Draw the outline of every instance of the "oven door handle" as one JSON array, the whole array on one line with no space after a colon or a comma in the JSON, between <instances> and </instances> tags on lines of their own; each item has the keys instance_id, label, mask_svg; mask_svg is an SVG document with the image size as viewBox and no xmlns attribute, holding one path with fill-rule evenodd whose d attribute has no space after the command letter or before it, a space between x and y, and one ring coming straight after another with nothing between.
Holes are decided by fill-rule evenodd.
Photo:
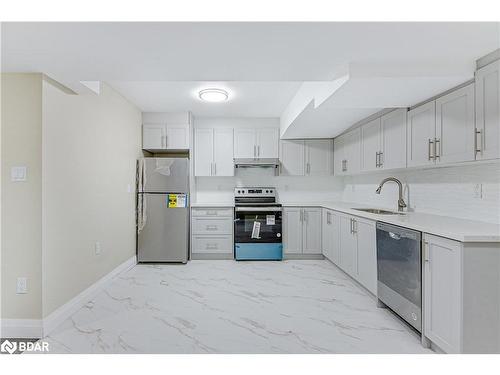
<instances>
[{"instance_id":1,"label":"oven door handle","mask_svg":"<svg viewBox=\"0 0 500 375\"><path fill-rule=\"evenodd\" d=\"M282 211L282 207L235 207L235 211L240 212L252 211L253 212L257 211L268 212L278 212Z\"/></svg>"}]
</instances>

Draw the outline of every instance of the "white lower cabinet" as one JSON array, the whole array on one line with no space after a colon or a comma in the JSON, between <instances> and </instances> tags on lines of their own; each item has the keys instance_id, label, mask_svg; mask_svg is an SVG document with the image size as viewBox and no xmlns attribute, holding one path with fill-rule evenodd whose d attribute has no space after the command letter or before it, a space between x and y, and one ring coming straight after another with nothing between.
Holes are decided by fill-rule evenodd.
<instances>
[{"instance_id":1,"label":"white lower cabinet","mask_svg":"<svg viewBox=\"0 0 500 375\"><path fill-rule=\"evenodd\" d=\"M233 257L233 210L230 208L224 208L211 207L207 208L193 208L191 212L191 259L221 258L228 259Z\"/></svg>"},{"instance_id":2,"label":"white lower cabinet","mask_svg":"<svg viewBox=\"0 0 500 375\"><path fill-rule=\"evenodd\" d=\"M322 254L321 232L322 222L322 213L321 208L315 207L284 207L283 223L284 245L284 250L285 254L313 254L318 255Z\"/></svg>"},{"instance_id":3,"label":"white lower cabinet","mask_svg":"<svg viewBox=\"0 0 500 375\"><path fill-rule=\"evenodd\" d=\"M377 270L376 247L376 223L373 221L356 217L350 215L337 213L333 215L334 231L335 234L335 221L338 229L338 240L333 239L332 252L332 258L328 258L372 293L376 295L377 291Z\"/></svg>"},{"instance_id":4,"label":"white lower cabinet","mask_svg":"<svg viewBox=\"0 0 500 375\"><path fill-rule=\"evenodd\" d=\"M424 234L424 330L425 336L447 353L460 353L461 300L461 244L455 241L435 236Z\"/></svg>"},{"instance_id":5,"label":"white lower cabinet","mask_svg":"<svg viewBox=\"0 0 500 375\"><path fill-rule=\"evenodd\" d=\"M339 236L340 226L340 217L335 211L327 209L323 209L322 237L323 255L333 263L338 264L340 260L340 240Z\"/></svg>"}]
</instances>

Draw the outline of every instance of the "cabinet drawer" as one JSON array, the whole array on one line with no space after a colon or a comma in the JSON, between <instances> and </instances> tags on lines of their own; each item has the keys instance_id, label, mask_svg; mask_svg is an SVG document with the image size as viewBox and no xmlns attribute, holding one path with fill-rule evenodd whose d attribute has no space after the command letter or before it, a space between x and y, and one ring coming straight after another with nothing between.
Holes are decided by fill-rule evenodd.
<instances>
[{"instance_id":1,"label":"cabinet drawer","mask_svg":"<svg viewBox=\"0 0 500 375\"><path fill-rule=\"evenodd\" d=\"M215 235L206 236L194 235L192 238L193 243L192 246L192 253L233 253L233 244L231 235L225 235L221 236Z\"/></svg>"},{"instance_id":2,"label":"cabinet drawer","mask_svg":"<svg viewBox=\"0 0 500 375\"><path fill-rule=\"evenodd\" d=\"M230 218L223 218L193 217L192 222L192 228L193 234L204 234L202 235L211 234L232 234L233 228L233 220Z\"/></svg>"},{"instance_id":3,"label":"cabinet drawer","mask_svg":"<svg viewBox=\"0 0 500 375\"><path fill-rule=\"evenodd\" d=\"M224 209L216 208L195 208L197 209L192 209L192 216L195 217L232 217L233 213L233 209L231 208L222 208Z\"/></svg>"}]
</instances>

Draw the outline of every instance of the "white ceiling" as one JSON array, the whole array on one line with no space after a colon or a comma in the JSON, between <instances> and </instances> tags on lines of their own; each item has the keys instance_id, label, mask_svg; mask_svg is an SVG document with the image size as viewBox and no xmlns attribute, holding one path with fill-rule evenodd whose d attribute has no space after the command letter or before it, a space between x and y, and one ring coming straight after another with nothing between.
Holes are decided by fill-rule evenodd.
<instances>
[{"instance_id":1,"label":"white ceiling","mask_svg":"<svg viewBox=\"0 0 500 375\"><path fill-rule=\"evenodd\" d=\"M110 82L111 86L135 104L142 110L147 112L180 111L191 111L195 116L212 117L279 117L299 87L300 82L201 82L197 81L186 82ZM229 101L221 103L209 103L199 100L198 92L203 89L212 87L222 88L229 92Z\"/></svg>"},{"instance_id":2,"label":"white ceiling","mask_svg":"<svg viewBox=\"0 0 500 375\"><path fill-rule=\"evenodd\" d=\"M476 59L498 48L500 33L499 23L424 23L357 23L353 22L331 23L46 23L2 23L1 65L2 71L29 72L42 72L78 92L86 91L80 81L106 81L145 111L163 111L190 110L197 116L250 116L261 117L278 116L297 89L299 81L327 81L337 78L347 65L369 79L373 77L404 77L406 83L412 77L425 79L415 85L420 91L401 100L405 105L417 97L432 96L446 81L438 78L433 86L431 77L454 76L457 80L472 76ZM338 102L334 105L324 106L319 115L325 120L338 118L339 129L353 118L365 113L368 107L384 107L386 102L357 104ZM194 81L218 83L234 91L234 98L225 104L209 105L198 101L192 91L206 84ZM314 119L307 116L305 127L319 126L314 133L327 134L322 128L328 125L311 123ZM360 98L357 90L342 98ZM378 98L384 98L387 93L382 86ZM325 110L332 107L335 113Z\"/></svg>"}]
</instances>

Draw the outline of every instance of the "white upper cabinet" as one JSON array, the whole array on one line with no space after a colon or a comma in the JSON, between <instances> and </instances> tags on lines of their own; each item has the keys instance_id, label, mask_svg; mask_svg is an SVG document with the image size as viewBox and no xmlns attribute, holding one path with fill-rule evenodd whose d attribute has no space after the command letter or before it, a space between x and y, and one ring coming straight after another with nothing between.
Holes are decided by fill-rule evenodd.
<instances>
[{"instance_id":1,"label":"white upper cabinet","mask_svg":"<svg viewBox=\"0 0 500 375\"><path fill-rule=\"evenodd\" d=\"M142 148L146 150L162 150L166 149L166 126L162 124L143 124L142 131Z\"/></svg>"},{"instance_id":2,"label":"white upper cabinet","mask_svg":"<svg viewBox=\"0 0 500 375\"><path fill-rule=\"evenodd\" d=\"M214 128L214 160L213 158L214 165L214 176L234 176L233 142L233 128Z\"/></svg>"},{"instance_id":3,"label":"white upper cabinet","mask_svg":"<svg viewBox=\"0 0 500 375\"><path fill-rule=\"evenodd\" d=\"M333 147L332 140L328 139L318 139L316 140L282 140L280 144L281 175L289 175L302 176L306 175L317 176L332 175L333 153L332 149Z\"/></svg>"},{"instance_id":4,"label":"white upper cabinet","mask_svg":"<svg viewBox=\"0 0 500 375\"><path fill-rule=\"evenodd\" d=\"M461 162L474 160L474 130L475 126L474 105L474 83L436 99L436 137L434 146L436 163L444 163Z\"/></svg>"},{"instance_id":5,"label":"white upper cabinet","mask_svg":"<svg viewBox=\"0 0 500 375\"><path fill-rule=\"evenodd\" d=\"M476 148L476 160L483 160L500 158L500 61L496 61L480 69L476 72L475 83L475 94L476 106L475 110L476 116L476 131L475 138Z\"/></svg>"},{"instance_id":6,"label":"white upper cabinet","mask_svg":"<svg viewBox=\"0 0 500 375\"><path fill-rule=\"evenodd\" d=\"M305 140L305 174L315 176L324 176L332 174L333 154L333 147L332 140L328 139L320 139L316 140Z\"/></svg>"},{"instance_id":7,"label":"white upper cabinet","mask_svg":"<svg viewBox=\"0 0 500 375\"><path fill-rule=\"evenodd\" d=\"M234 176L233 150L233 128L196 128L194 132L194 162L195 176Z\"/></svg>"},{"instance_id":8,"label":"white upper cabinet","mask_svg":"<svg viewBox=\"0 0 500 375\"><path fill-rule=\"evenodd\" d=\"M256 145L256 136L255 129L251 128L234 128L234 158L255 158L257 154Z\"/></svg>"},{"instance_id":9,"label":"white upper cabinet","mask_svg":"<svg viewBox=\"0 0 500 375\"><path fill-rule=\"evenodd\" d=\"M406 161L407 155L406 147L407 143L407 108L399 109L386 114L381 117L381 152L379 158L379 162L380 168L387 170L390 169L405 168L407 163Z\"/></svg>"},{"instance_id":10,"label":"white upper cabinet","mask_svg":"<svg viewBox=\"0 0 500 375\"><path fill-rule=\"evenodd\" d=\"M434 143L436 135L436 111L435 100L408 111L407 134L407 161L408 167L423 166L434 164Z\"/></svg>"},{"instance_id":11,"label":"white upper cabinet","mask_svg":"<svg viewBox=\"0 0 500 375\"><path fill-rule=\"evenodd\" d=\"M360 170L360 158L361 154L360 147L360 143L361 129L357 128L352 130L344 135L345 139L344 148L345 170L345 174L357 174Z\"/></svg>"},{"instance_id":12,"label":"white upper cabinet","mask_svg":"<svg viewBox=\"0 0 500 375\"><path fill-rule=\"evenodd\" d=\"M297 176L303 176L305 173L305 167L304 163L305 157L305 149L303 140L282 140L280 147L280 156L281 168L280 175Z\"/></svg>"},{"instance_id":13,"label":"white upper cabinet","mask_svg":"<svg viewBox=\"0 0 500 375\"><path fill-rule=\"evenodd\" d=\"M378 169L380 164L379 160L382 148L381 145L381 119L377 118L367 123L361 127L360 139L361 145L361 156L360 171L372 171Z\"/></svg>"},{"instance_id":14,"label":"white upper cabinet","mask_svg":"<svg viewBox=\"0 0 500 375\"><path fill-rule=\"evenodd\" d=\"M190 149L190 137L192 117L189 112L170 113L150 112L145 112L142 114L143 122L143 132L142 149L152 151L185 151Z\"/></svg>"},{"instance_id":15,"label":"white upper cabinet","mask_svg":"<svg viewBox=\"0 0 500 375\"><path fill-rule=\"evenodd\" d=\"M334 175L345 175L345 148L344 146L345 142L345 138L342 134L341 136L334 138L334 155L333 159L334 165Z\"/></svg>"},{"instance_id":16,"label":"white upper cabinet","mask_svg":"<svg viewBox=\"0 0 500 375\"><path fill-rule=\"evenodd\" d=\"M279 128L236 128L234 131L234 158L279 158Z\"/></svg>"},{"instance_id":17,"label":"white upper cabinet","mask_svg":"<svg viewBox=\"0 0 500 375\"><path fill-rule=\"evenodd\" d=\"M189 149L189 142L190 128L189 124L166 124L166 150L185 150Z\"/></svg>"},{"instance_id":18,"label":"white upper cabinet","mask_svg":"<svg viewBox=\"0 0 500 375\"><path fill-rule=\"evenodd\" d=\"M257 158L279 158L279 128L256 128L256 134Z\"/></svg>"},{"instance_id":19,"label":"white upper cabinet","mask_svg":"<svg viewBox=\"0 0 500 375\"><path fill-rule=\"evenodd\" d=\"M213 168L213 153L214 148L213 135L213 129L209 128L202 128L194 130L194 164L195 176L212 176Z\"/></svg>"}]
</instances>

